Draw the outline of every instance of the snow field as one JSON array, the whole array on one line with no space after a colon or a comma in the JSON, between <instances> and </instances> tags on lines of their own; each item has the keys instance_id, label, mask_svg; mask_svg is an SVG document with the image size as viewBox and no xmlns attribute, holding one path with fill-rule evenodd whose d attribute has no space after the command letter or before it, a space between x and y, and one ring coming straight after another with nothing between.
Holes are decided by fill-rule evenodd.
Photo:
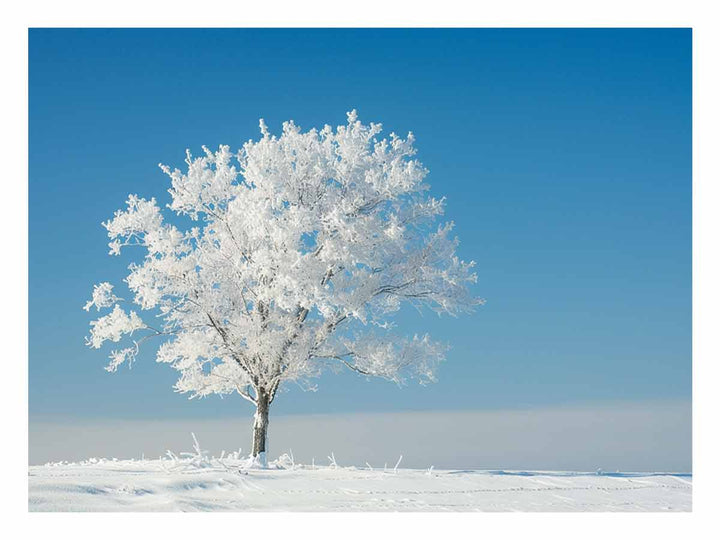
<instances>
[{"instance_id":1,"label":"snow field","mask_svg":"<svg viewBox=\"0 0 720 540\"><path fill-rule=\"evenodd\" d=\"M221 459L211 459L199 454L191 457L150 460L91 460L80 463L49 464L29 467L29 511L156 511L318 511L322 512L375 511L407 511L422 512L445 511L554 511L571 512L594 511L691 511L692 476L678 474L475 471L388 469L296 465L275 461L267 469L247 468L248 462L235 455Z\"/></svg>"}]
</instances>

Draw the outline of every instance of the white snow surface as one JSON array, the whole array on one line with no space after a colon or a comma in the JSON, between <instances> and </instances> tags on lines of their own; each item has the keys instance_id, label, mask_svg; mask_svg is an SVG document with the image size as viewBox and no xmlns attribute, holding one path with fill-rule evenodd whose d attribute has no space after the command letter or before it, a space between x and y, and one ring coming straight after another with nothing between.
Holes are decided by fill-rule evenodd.
<instances>
[{"instance_id":1,"label":"white snow surface","mask_svg":"<svg viewBox=\"0 0 720 540\"><path fill-rule=\"evenodd\" d=\"M400 469L393 463L380 468L341 467L323 464L299 465L287 454L263 468L236 453L215 459L196 449L196 453L150 460L93 459L77 463L54 463L29 467L29 511L165 512L170 511L317 511L321 512L382 511L430 512L435 511L521 511L526 512L633 511L691 511L692 476L688 474L525 471L429 470ZM332 454L324 463L335 459Z\"/></svg>"}]
</instances>

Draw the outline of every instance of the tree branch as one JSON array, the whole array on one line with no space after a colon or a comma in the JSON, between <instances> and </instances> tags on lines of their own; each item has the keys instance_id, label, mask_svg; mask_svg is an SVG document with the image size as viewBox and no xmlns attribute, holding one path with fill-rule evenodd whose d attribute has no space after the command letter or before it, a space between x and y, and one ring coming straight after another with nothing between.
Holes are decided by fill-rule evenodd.
<instances>
[{"instance_id":1,"label":"tree branch","mask_svg":"<svg viewBox=\"0 0 720 540\"><path fill-rule=\"evenodd\" d=\"M205 312L212 325L215 329L217 331L231 356L246 374L255 382L257 382L257 377L251 370L249 366L242 359L243 355L239 355L233 351L228 340L226 331L220 327L220 326L209 313Z\"/></svg>"}]
</instances>

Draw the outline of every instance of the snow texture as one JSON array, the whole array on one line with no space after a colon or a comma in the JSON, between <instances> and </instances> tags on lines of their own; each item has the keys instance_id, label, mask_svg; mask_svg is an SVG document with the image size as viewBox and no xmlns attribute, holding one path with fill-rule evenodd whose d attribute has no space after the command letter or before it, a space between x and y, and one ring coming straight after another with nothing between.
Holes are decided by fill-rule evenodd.
<instances>
[{"instance_id":1,"label":"snow texture","mask_svg":"<svg viewBox=\"0 0 720 540\"><path fill-rule=\"evenodd\" d=\"M183 461L171 459L131 461L93 460L82 463L34 466L29 469L29 510L37 511L415 511L691 511L692 480L691 475L506 471L453 471L368 468L364 469L317 465L291 465L291 460L286 457L264 469L248 469L246 459L226 458L208 463Z\"/></svg>"},{"instance_id":2,"label":"snow texture","mask_svg":"<svg viewBox=\"0 0 720 540\"><path fill-rule=\"evenodd\" d=\"M432 466L425 470L401 469L401 455L393 467L341 467L332 451L325 460L313 460L310 465L296 464L292 451L267 464L265 454L244 458L240 451L213 457L203 450L193 434L193 452L176 455L168 450L166 457L150 460L92 459L77 463L52 463L29 467L29 511L431 511L691 511L692 479L691 474L595 472L436 470Z\"/></svg>"}]
</instances>

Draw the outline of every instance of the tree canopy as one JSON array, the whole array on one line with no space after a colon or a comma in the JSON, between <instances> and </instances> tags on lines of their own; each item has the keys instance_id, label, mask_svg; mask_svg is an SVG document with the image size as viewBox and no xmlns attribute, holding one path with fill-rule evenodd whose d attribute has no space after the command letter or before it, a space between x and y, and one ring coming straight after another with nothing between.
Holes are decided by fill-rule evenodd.
<instances>
[{"instance_id":1,"label":"tree canopy","mask_svg":"<svg viewBox=\"0 0 720 540\"><path fill-rule=\"evenodd\" d=\"M142 341L152 337L163 339L156 358L179 371L176 390L198 396L236 392L256 404L261 392L270 403L283 380L305 383L335 363L365 375L382 377L400 383L411 377L423 382L432 381L447 348L424 335L395 336L391 319L404 302L455 316L483 302L470 294L469 285L476 281L472 262L462 262L455 254L458 241L452 235L453 223L439 223L445 201L428 196L427 171L415 157L414 135L379 140L381 124L363 125L352 110L345 125L304 132L291 121L284 123L281 136L272 135L261 119L261 139L247 142L235 153L226 145L195 158L187 151L185 171L160 165L170 179L170 200L166 217L156 200L130 195L126 206L103 225L109 233L111 255L133 248L143 251L142 258L130 265L126 281L137 307L153 312L143 319L134 311L125 310L110 283L97 284L85 309L110 309L109 313L92 322L87 345L99 349L106 341L130 343L110 353L109 372L135 359ZM196 225L183 230L169 221L173 215L189 217Z\"/></svg>"}]
</instances>

